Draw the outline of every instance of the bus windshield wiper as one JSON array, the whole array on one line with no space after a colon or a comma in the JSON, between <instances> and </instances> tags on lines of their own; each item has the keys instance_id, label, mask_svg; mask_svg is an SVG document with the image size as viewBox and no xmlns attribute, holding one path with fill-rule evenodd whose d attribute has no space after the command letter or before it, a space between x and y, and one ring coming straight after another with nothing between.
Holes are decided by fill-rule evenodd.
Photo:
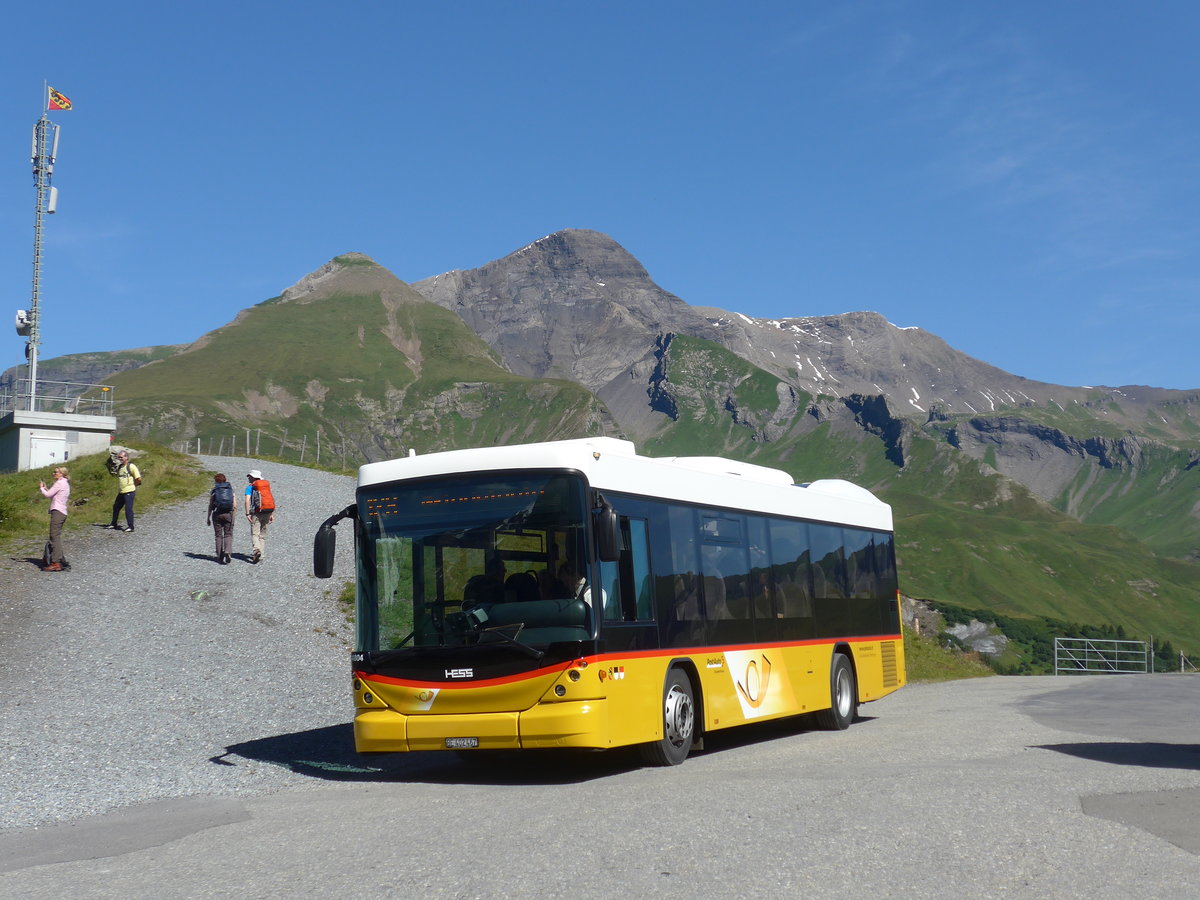
<instances>
[{"instance_id":1,"label":"bus windshield wiper","mask_svg":"<svg viewBox=\"0 0 1200 900\"><path fill-rule=\"evenodd\" d=\"M496 643L509 644L537 661L541 661L545 653L517 640L517 636L524 627L524 622L505 625L482 629L478 634L477 644L491 644ZM505 630L512 630L512 634L505 634Z\"/></svg>"},{"instance_id":2,"label":"bus windshield wiper","mask_svg":"<svg viewBox=\"0 0 1200 900\"><path fill-rule=\"evenodd\" d=\"M410 632L402 641L395 645L392 649L398 649L402 648L406 645L413 640L416 634L415 630Z\"/></svg>"}]
</instances>

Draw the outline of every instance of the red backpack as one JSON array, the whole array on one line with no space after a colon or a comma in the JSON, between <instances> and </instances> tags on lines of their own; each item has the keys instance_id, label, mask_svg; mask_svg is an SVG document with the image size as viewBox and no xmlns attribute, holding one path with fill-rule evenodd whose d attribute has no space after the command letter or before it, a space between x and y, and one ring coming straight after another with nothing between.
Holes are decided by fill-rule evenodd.
<instances>
[{"instance_id":1,"label":"red backpack","mask_svg":"<svg viewBox=\"0 0 1200 900\"><path fill-rule=\"evenodd\" d=\"M251 511L256 512L271 512L276 508L269 482L263 478L251 482L253 490L251 496Z\"/></svg>"}]
</instances>

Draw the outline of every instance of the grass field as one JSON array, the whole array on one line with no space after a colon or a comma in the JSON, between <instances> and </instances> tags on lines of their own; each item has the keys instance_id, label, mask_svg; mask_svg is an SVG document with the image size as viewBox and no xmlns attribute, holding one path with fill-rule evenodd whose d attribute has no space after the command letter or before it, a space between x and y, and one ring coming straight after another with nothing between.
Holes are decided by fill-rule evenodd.
<instances>
[{"instance_id":1,"label":"grass field","mask_svg":"<svg viewBox=\"0 0 1200 900\"><path fill-rule=\"evenodd\" d=\"M143 483L137 490L137 510L142 511L190 499L211 486L211 476L202 470L193 458L161 446L138 441L126 445L141 453L132 460L142 473ZM0 474L0 541L6 543L43 537L48 533L49 503L38 490L39 481L51 482L54 465L23 472ZM107 453L78 457L67 464L71 489L68 517L64 533L68 536L72 530L97 523L106 524L110 519L113 500L116 494L116 480L106 470Z\"/></svg>"},{"instance_id":2,"label":"grass field","mask_svg":"<svg viewBox=\"0 0 1200 900\"><path fill-rule=\"evenodd\" d=\"M909 683L943 681L995 675L995 671L975 653L965 653L958 650L942 648L934 637L916 634L907 627L903 629L905 661Z\"/></svg>"}]
</instances>

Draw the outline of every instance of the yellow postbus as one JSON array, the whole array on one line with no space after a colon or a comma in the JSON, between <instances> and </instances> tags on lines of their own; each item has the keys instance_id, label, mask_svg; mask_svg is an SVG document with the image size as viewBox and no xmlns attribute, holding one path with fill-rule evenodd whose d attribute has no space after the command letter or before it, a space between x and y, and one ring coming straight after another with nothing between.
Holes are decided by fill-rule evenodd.
<instances>
[{"instance_id":1,"label":"yellow postbus","mask_svg":"<svg viewBox=\"0 0 1200 900\"><path fill-rule=\"evenodd\" d=\"M356 748L363 753L417 751L641 746L645 759L659 765L679 764L708 732L757 721L809 713L825 729L844 729L853 721L860 703L878 699L905 684L891 509L867 490L839 479L797 484L783 471L712 457L647 458L622 439L596 438L427 454L361 466L355 503L320 525L314 544L314 573L328 578L333 570L335 525L344 518L353 521L356 565L356 645L352 655Z\"/></svg>"}]
</instances>

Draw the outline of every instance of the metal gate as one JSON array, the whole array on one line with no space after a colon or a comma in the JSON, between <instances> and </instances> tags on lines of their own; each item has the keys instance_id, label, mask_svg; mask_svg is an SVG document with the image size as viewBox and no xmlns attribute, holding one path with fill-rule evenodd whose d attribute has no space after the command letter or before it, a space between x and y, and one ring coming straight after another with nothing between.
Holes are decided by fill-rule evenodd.
<instances>
[{"instance_id":1,"label":"metal gate","mask_svg":"<svg viewBox=\"0 0 1200 900\"><path fill-rule=\"evenodd\" d=\"M1146 673L1150 672L1150 655L1149 644L1143 641L1070 638L1056 638L1054 642L1055 658L1055 674L1101 674Z\"/></svg>"}]
</instances>

